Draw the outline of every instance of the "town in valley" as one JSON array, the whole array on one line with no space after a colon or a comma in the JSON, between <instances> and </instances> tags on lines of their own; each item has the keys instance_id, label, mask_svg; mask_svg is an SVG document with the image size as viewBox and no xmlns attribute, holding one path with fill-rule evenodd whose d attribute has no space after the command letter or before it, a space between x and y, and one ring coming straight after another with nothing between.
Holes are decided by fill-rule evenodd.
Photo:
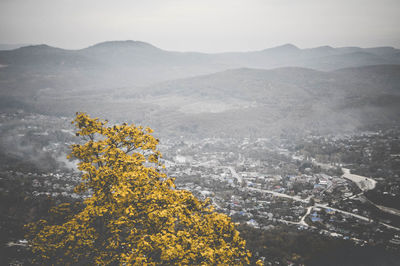
<instances>
[{"instance_id":1,"label":"town in valley","mask_svg":"<svg viewBox=\"0 0 400 266\"><path fill-rule=\"evenodd\" d=\"M203 200L209 198L215 209L228 215L236 222L259 230L268 231L284 226L290 230L311 232L331 238L345 240L360 246L380 246L395 252L400 251L400 179L400 144L399 139L400 127L386 130L361 132L357 134L328 136L308 135L304 139L292 134L273 138L221 138L187 139L183 137L169 138L160 138L159 148L163 154L163 161L167 175L175 178L177 189L187 189ZM20 111L1 115L0 127L10 138L4 145L9 145L9 152L3 150L0 180L3 196L14 191L20 184L31 199L49 197L54 199L74 201L86 196L74 194L74 186L80 182L80 174L76 167L76 161L66 159L70 145L78 141L74 133L74 129L67 117L53 117ZM23 245L23 240L10 235L7 244L11 246ZM22 168L18 159L22 153L27 160ZM370 167L371 162L379 163L379 167ZM47 160L37 167L38 160ZM9 228L8 224L3 224L3 230ZM23 147L12 146L19 142Z\"/></svg>"}]
</instances>

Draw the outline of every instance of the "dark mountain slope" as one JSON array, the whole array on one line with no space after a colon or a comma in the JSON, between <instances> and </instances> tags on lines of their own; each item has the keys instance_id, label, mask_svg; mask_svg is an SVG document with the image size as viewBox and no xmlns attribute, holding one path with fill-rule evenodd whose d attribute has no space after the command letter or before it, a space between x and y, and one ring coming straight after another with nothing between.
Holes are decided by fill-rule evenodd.
<instances>
[{"instance_id":1,"label":"dark mountain slope","mask_svg":"<svg viewBox=\"0 0 400 266\"><path fill-rule=\"evenodd\" d=\"M248 69L236 69L198 77L166 82L137 91L121 90L118 95L149 107L150 111L142 119L169 132L182 132L209 135L252 135L259 136L271 134L278 134L289 131L301 133L317 131L325 133L352 132L357 129L378 126L389 126L400 122L400 83L396 83L400 74L400 67L386 65L346 69L330 72L324 72L301 68L282 68L270 70Z\"/></svg>"}]
</instances>

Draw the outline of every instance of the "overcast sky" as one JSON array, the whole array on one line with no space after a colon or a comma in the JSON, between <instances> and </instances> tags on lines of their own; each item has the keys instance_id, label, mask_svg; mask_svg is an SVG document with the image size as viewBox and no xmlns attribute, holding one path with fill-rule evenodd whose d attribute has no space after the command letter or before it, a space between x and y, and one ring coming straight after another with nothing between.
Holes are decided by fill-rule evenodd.
<instances>
[{"instance_id":1,"label":"overcast sky","mask_svg":"<svg viewBox=\"0 0 400 266\"><path fill-rule=\"evenodd\" d=\"M107 40L141 40L167 50L212 52L257 50L288 43L292 43L302 48L325 45L338 46L359 46L363 47L382 46L394 46L400 48L400 0L196 0L32 0L0 0L0 43L26 43L39 44L43 43L58 47L75 49L84 47Z\"/></svg>"}]
</instances>

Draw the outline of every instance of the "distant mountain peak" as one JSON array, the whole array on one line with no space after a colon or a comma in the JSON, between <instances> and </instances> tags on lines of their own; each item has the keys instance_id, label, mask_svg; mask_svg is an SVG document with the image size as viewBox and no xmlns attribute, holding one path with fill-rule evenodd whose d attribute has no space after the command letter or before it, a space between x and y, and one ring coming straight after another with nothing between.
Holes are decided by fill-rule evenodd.
<instances>
[{"instance_id":1,"label":"distant mountain peak","mask_svg":"<svg viewBox=\"0 0 400 266\"><path fill-rule=\"evenodd\" d=\"M39 44L37 45L30 45L19 48L22 49L51 49L55 47L52 47L46 44Z\"/></svg>"},{"instance_id":2,"label":"distant mountain peak","mask_svg":"<svg viewBox=\"0 0 400 266\"><path fill-rule=\"evenodd\" d=\"M301 49L296 46L292 44L288 43L287 44L283 44L283 45L271 48L271 49L275 49L290 50L299 50Z\"/></svg>"},{"instance_id":3,"label":"distant mountain peak","mask_svg":"<svg viewBox=\"0 0 400 266\"><path fill-rule=\"evenodd\" d=\"M148 43L140 41L128 40L123 40L121 41L108 41L99 43L92 46L90 46L87 48L85 49L108 48L141 48L160 49Z\"/></svg>"},{"instance_id":4,"label":"distant mountain peak","mask_svg":"<svg viewBox=\"0 0 400 266\"><path fill-rule=\"evenodd\" d=\"M310 48L313 49L324 50L328 51L331 50L335 50L335 48L332 48L334 47L327 45L323 45L325 46L314 47L316 48Z\"/></svg>"},{"instance_id":5,"label":"distant mountain peak","mask_svg":"<svg viewBox=\"0 0 400 266\"><path fill-rule=\"evenodd\" d=\"M44 44L41 44L37 45L30 45L22 47L19 48L14 50L15 51L31 52L35 53L38 52L40 53L45 52L53 52L62 51L65 49L58 48Z\"/></svg>"},{"instance_id":6,"label":"distant mountain peak","mask_svg":"<svg viewBox=\"0 0 400 266\"><path fill-rule=\"evenodd\" d=\"M285 48L296 49L300 49L298 47L290 43L285 43L287 44L284 44L280 46L277 47Z\"/></svg>"},{"instance_id":7,"label":"distant mountain peak","mask_svg":"<svg viewBox=\"0 0 400 266\"><path fill-rule=\"evenodd\" d=\"M265 49L262 51L266 52L271 51L277 52L275 51L281 52L285 52L283 53L290 52L296 52L301 50L301 49L294 45L289 43L270 48Z\"/></svg>"}]
</instances>

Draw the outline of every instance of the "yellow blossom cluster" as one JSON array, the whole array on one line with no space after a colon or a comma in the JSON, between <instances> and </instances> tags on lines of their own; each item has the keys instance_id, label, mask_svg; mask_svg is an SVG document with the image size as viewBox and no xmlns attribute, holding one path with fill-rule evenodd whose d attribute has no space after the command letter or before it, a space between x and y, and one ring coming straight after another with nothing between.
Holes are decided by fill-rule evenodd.
<instances>
[{"instance_id":1,"label":"yellow blossom cluster","mask_svg":"<svg viewBox=\"0 0 400 266\"><path fill-rule=\"evenodd\" d=\"M86 198L78 209L68 204L62 204L52 210L52 214L57 215L63 219L42 220L28 225L28 238L31 249L37 255L36 262L42 264L78 264L86 265L101 264L140 265L145 264L222 265L239 265L248 264L251 255L229 217L214 211L208 200L202 201L193 196L189 191L176 189L172 178L168 178L162 171L162 166L159 160L162 155L156 148L158 140L151 135L152 129L126 124L107 127L107 121L91 118L86 113L78 113L73 123L77 126L77 135L82 137L87 141L83 144L72 145L70 157L79 159L78 167L82 172L82 183L76 187L76 192L90 192L90 197Z\"/></svg>"}]
</instances>

